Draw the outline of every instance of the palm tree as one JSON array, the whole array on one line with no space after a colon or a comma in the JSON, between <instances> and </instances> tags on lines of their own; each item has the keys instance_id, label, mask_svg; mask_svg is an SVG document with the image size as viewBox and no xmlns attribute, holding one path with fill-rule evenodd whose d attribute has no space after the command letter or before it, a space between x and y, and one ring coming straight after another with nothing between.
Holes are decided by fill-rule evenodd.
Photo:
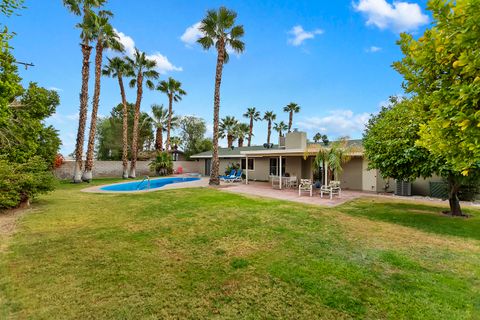
<instances>
[{"instance_id":1,"label":"palm tree","mask_svg":"<svg viewBox=\"0 0 480 320\"><path fill-rule=\"evenodd\" d=\"M279 134L279 140L282 136L283 138L283 132L287 130L288 128L288 126L282 121L278 122L280 123L275 123L274 126L274 130L276 130Z\"/></svg>"},{"instance_id":2,"label":"palm tree","mask_svg":"<svg viewBox=\"0 0 480 320\"><path fill-rule=\"evenodd\" d=\"M243 143L246 136L250 137L251 135L250 127L248 124L244 123L239 123L235 128L235 135L238 140L238 147L243 147Z\"/></svg>"},{"instance_id":3,"label":"palm tree","mask_svg":"<svg viewBox=\"0 0 480 320\"><path fill-rule=\"evenodd\" d=\"M167 130L166 149L167 151L170 150L170 137L173 109L172 104L181 100L183 95L187 94L181 87L181 82L177 81L170 76L167 81L161 81L156 89L164 93L168 96L169 101L168 116Z\"/></svg>"},{"instance_id":4,"label":"palm tree","mask_svg":"<svg viewBox=\"0 0 480 320\"><path fill-rule=\"evenodd\" d=\"M316 143L317 143L322 139L322 135L321 134L317 132L313 137L313 141Z\"/></svg>"},{"instance_id":5,"label":"palm tree","mask_svg":"<svg viewBox=\"0 0 480 320\"><path fill-rule=\"evenodd\" d=\"M154 60L147 59L145 53L139 51L136 47L133 58L127 57L127 61L130 67L133 71L134 78L130 80L129 84L131 88L136 86L137 90L137 95L136 99L132 137L132 143L131 152L132 156L131 161L129 177L134 179L136 176L136 165L138 149L138 143L139 121L141 102L143 94L143 81L146 79L145 83L147 88L153 90L155 87L151 79L158 79L159 73L155 71L156 63Z\"/></svg>"},{"instance_id":6,"label":"palm tree","mask_svg":"<svg viewBox=\"0 0 480 320\"><path fill-rule=\"evenodd\" d=\"M297 104L293 102L292 102L285 106L283 110L283 111L289 113L289 119L288 128L288 132L291 132L291 129L293 121L293 113L298 113L300 110L300 106Z\"/></svg>"},{"instance_id":7,"label":"palm tree","mask_svg":"<svg viewBox=\"0 0 480 320\"><path fill-rule=\"evenodd\" d=\"M243 53L245 45L240 39L244 34L243 26L239 25L235 25L237 14L233 11L229 10L224 7L220 7L218 11L214 10L207 11L206 17L201 21L200 30L204 35L197 40L206 51L215 45L217 52L217 57L215 83L214 100L213 125L213 150L211 172L209 184L214 185L219 185L219 167L218 148L219 126L220 92L223 66L230 59L226 49L228 47L239 53Z\"/></svg>"},{"instance_id":8,"label":"palm tree","mask_svg":"<svg viewBox=\"0 0 480 320\"><path fill-rule=\"evenodd\" d=\"M276 114L272 111L265 111L263 119L266 120L268 122L267 133L267 144L270 144L271 131L272 127L272 121L276 120Z\"/></svg>"},{"instance_id":9,"label":"palm tree","mask_svg":"<svg viewBox=\"0 0 480 320\"><path fill-rule=\"evenodd\" d=\"M102 71L102 74L114 78L116 77L119 85L123 108L122 141L123 148L122 151L122 159L123 173L122 177L125 179L128 178L128 108L123 80L123 76L131 77L133 72L129 67L125 60L119 57L115 57L111 59L107 57L108 63Z\"/></svg>"},{"instance_id":10,"label":"palm tree","mask_svg":"<svg viewBox=\"0 0 480 320\"><path fill-rule=\"evenodd\" d=\"M151 108L152 108L152 115L151 120L156 130L155 137L155 149L159 152L163 151L163 132L167 131L167 127L170 120L171 128L176 128L179 124L179 117L172 115L171 119L168 110L161 105L154 104Z\"/></svg>"},{"instance_id":11,"label":"palm tree","mask_svg":"<svg viewBox=\"0 0 480 320\"><path fill-rule=\"evenodd\" d=\"M333 172L334 174L334 179L338 180L340 174L342 173L343 169L342 165L346 163L351 160L351 154L356 151L356 148L352 146L349 146L347 137L342 137L337 141L333 142L329 147L323 146L319 149L316 155L314 162L315 167L319 168L320 167L324 168L324 185L328 185L328 171Z\"/></svg>"},{"instance_id":12,"label":"palm tree","mask_svg":"<svg viewBox=\"0 0 480 320\"><path fill-rule=\"evenodd\" d=\"M85 136L85 130L88 108L88 88L91 50L90 41L92 38L92 33L91 26L87 21L92 12L92 8L97 8L102 6L107 0L63 0L63 3L69 11L78 16L82 16L82 23L77 24L77 27L82 31L80 36L82 40L81 44L82 58L82 80L80 96L79 121L76 140L75 155L75 163L73 179L74 183L82 183L82 165L83 147Z\"/></svg>"},{"instance_id":13,"label":"palm tree","mask_svg":"<svg viewBox=\"0 0 480 320\"><path fill-rule=\"evenodd\" d=\"M227 138L227 148L231 148L236 137L236 128L238 124L238 120L235 119L235 117L227 116L225 118L221 119L221 122L219 126L219 133L221 138Z\"/></svg>"},{"instance_id":14,"label":"palm tree","mask_svg":"<svg viewBox=\"0 0 480 320\"><path fill-rule=\"evenodd\" d=\"M253 130L254 121L262 120L261 119L260 114L261 113L257 111L255 107L252 107L247 109L246 113L243 114L243 116L250 119L249 129L248 142L248 146L251 146L251 142Z\"/></svg>"},{"instance_id":15,"label":"palm tree","mask_svg":"<svg viewBox=\"0 0 480 320\"><path fill-rule=\"evenodd\" d=\"M177 136L172 136L170 139L171 145L172 145L174 150L177 150L183 142L181 138ZM178 124L180 124L180 118L178 118Z\"/></svg>"},{"instance_id":16,"label":"palm tree","mask_svg":"<svg viewBox=\"0 0 480 320\"><path fill-rule=\"evenodd\" d=\"M92 14L90 16L91 23L93 28L93 38L97 41L95 49L96 50L95 63L95 83L90 126L85 169L82 180L88 182L92 180L93 159L94 155L95 139L98 109L99 105L100 95L103 54L104 49L110 49L122 52L124 49L123 45L119 42L119 38L118 36L109 22L109 18L113 17L113 14L109 11L101 10L98 15Z\"/></svg>"}]
</instances>

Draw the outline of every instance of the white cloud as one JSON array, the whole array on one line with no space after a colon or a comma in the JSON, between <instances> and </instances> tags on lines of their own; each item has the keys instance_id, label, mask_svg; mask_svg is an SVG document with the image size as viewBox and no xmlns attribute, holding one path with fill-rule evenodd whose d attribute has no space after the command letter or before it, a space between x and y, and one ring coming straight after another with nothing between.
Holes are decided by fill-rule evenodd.
<instances>
[{"instance_id":1,"label":"white cloud","mask_svg":"<svg viewBox=\"0 0 480 320\"><path fill-rule=\"evenodd\" d=\"M156 51L155 53L145 56L149 59L156 61L157 65L157 71L163 74L167 73L171 71L183 71L182 67L178 67L169 61L167 57ZM126 55L132 57L135 51L135 43L133 39L129 36L115 29L115 31L119 37L120 41L123 45L125 49Z\"/></svg>"},{"instance_id":2,"label":"white cloud","mask_svg":"<svg viewBox=\"0 0 480 320\"><path fill-rule=\"evenodd\" d=\"M180 38L182 42L184 42L187 47L190 47L195 44L198 39L203 36L203 33L199 30L201 23L202 22L198 22L187 28Z\"/></svg>"},{"instance_id":3,"label":"white cloud","mask_svg":"<svg viewBox=\"0 0 480 320\"><path fill-rule=\"evenodd\" d=\"M368 48L367 47L366 52L371 53L375 53L381 51L382 49L381 47L373 46L372 46Z\"/></svg>"},{"instance_id":4,"label":"white cloud","mask_svg":"<svg viewBox=\"0 0 480 320\"><path fill-rule=\"evenodd\" d=\"M287 33L292 36L288 39L288 43L294 46L299 46L306 40L315 38L316 35L324 34L324 30L318 29L311 31L305 31L301 25L296 25Z\"/></svg>"},{"instance_id":5,"label":"white cloud","mask_svg":"<svg viewBox=\"0 0 480 320\"><path fill-rule=\"evenodd\" d=\"M60 92L64 90L53 86L46 89L50 90Z\"/></svg>"},{"instance_id":6,"label":"white cloud","mask_svg":"<svg viewBox=\"0 0 480 320\"><path fill-rule=\"evenodd\" d=\"M429 22L429 17L422 13L421 7L418 4L399 1L395 1L391 4L384 0L361 0L357 3L354 3L354 9L365 14L367 17L366 25L373 25L381 29L385 29L390 28L397 32L412 31Z\"/></svg>"},{"instance_id":7,"label":"white cloud","mask_svg":"<svg viewBox=\"0 0 480 320\"><path fill-rule=\"evenodd\" d=\"M356 114L350 110L334 110L329 112L329 115L322 117L310 117L296 122L296 125L300 128L308 131L324 133L331 137L350 136L359 136L363 131L370 116L368 113L360 113Z\"/></svg>"}]
</instances>

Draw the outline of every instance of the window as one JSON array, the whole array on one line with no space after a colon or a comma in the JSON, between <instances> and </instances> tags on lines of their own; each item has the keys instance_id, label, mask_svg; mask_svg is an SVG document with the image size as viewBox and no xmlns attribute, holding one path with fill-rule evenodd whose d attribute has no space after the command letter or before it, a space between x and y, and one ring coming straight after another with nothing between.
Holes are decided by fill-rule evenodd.
<instances>
[{"instance_id":1,"label":"window","mask_svg":"<svg viewBox=\"0 0 480 320\"><path fill-rule=\"evenodd\" d=\"M278 167L279 159L280 158L270 158L270 165L269 174L271 175L278 176L279 170L279 165ZM284 158L282 158L282 177L285 173L285 169L286 159Z\"/></svg>"},{"instance_id":2,"label":"window","mask_svg":"<svg viewBox=\"0 0 480 320\"><path fill-rule=\"evenodd\" d=\"M250 171L254 171L254 159L248 159L248 170ZM241 168L242 170L246 170L246 159L241 159Z\"/></svg>"}]
</instances>

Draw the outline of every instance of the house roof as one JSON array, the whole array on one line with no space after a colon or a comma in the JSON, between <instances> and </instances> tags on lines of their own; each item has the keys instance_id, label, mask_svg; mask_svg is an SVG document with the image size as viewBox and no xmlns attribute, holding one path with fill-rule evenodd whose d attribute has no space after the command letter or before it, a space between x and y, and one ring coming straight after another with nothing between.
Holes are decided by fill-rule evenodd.
<instances>
[{"instance_id":1,"label":"house roof","mask_svg":"<svg viewBox=\"0 0 480 320\"><path fill-rule=\"evenodd\" d=\"M243 147L225 148L219 148L219 158L243 158L246 156L256 156L258 157L272 155L288 155L292 156L296 155L303 156L306 151L311 154L316 154L320 148L326 146L322 143L315 143L309 142L307 145L307 150L303 149L289 149L275 145L271 148L266 148L262 145L258 146ZM355 149L352 155L357 156L363 155L363 147L361 139L347 140L347 145ZM190 158L197 159L212 158L212 151L207 151L193 155ZM330 142L327 147L331 146L333 142Z\"/></svg>"}]
</instances>

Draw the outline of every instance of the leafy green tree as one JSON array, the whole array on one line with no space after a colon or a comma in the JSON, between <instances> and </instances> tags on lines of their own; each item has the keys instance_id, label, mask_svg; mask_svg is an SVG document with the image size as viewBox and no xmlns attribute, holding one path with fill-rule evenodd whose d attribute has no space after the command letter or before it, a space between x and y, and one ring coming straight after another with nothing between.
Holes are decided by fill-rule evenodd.
<instances>
[{"instance_id":1,"label":"leafy green tree","mask_svg":"<svg viewBox=\"0 0 480 320\"><path fill-rule=\"evenodd\" d=\"M123 157L123 143L122 139L124 130L123 129L123 121L124 117L123 112L123 104L119 104L111 110L110 116L99 120L96 141L97 160L121 160ZM139 151L145 151L149 140L153 140L153 135L151 123L148 119L150 118L148 114L142 111L139 116L139 121L142 125L139 125L139 140L138 138ZM133 117L135 110L135 105L131 103L127 103L128 117L127 115L128 131L133 131ZM128 144L131 145L133 136L129 136ZM127 156L131 155L130 149Z\"/></svg>"},{"instance_id":2,"label":"leafy green tree","mask_svg":"<svg viewBox=\"0 0 480 320\"><path fill-rule=\"evenodd\" d=\"M209 184L212 185L220 185L219 174L219 164L218 149L219 127L220 99L220 90L222 77L223 65L229 61L229 55L226 48L230 48L237 53L242 53L245 48L245 44L241 40L244 34L243 26L239 25L235 25L237 16L236 12L230 10L225 7L221 7L217 10L208 10L205 18L202 20L199 28L203 35L202 37L198 39L198 43L206 50L215 47L217 52L217 57L215 81L213 120L213 148L211 174Z\"/></svg>"},{"instance_id":3,"label":"leafy green tree","mask_svg":"<svg viewBox=\"0 0 480 320\"><path fill-rule=\"evenodd\" d=\"M405 79L404 88L413 98L415 108L424 115L423 121L420 125L416 144L428 150L431 156L440 161L444 161L449 173L447 179L450 184L450 203L452 215L462 214L456 195L461 184L458 176L473 177L478 175L480 168L480 113L479 109L480 95L479 55L480 51L480 30L477 25L480 20L480 2L472 0L445 1L430 0L427 7L432 13L435 23L417 41L410 34L402 34L398 42L404 55L402 60L394 63L394 67Z\"/></svg>"},{"instance_id":4,"label":"leafy green tree","mask_svg":"<svg viewBox=\"0 0 480 320\"><path fill-rule=\"evenodd\" d=\"M404 86L407 92L415 95L419 107L427 113L426 121L420 127L418 144L422 145L435 156L441 157L456 170L466 176L480 169L480 114L479 110L480 100L480 29L477 24L480 19L480 2L471 0L445 1L436 0L428 2L428 7L431 11L435 22L434 26L429 29L417 40L407 34L402 34L399 43L405 58L393 64L395 69L403 75L405 80Z\"/></svg>"},{"instance_id":5,"label":"leafy green tree","mask_svg":"<svg viewBox=\"0 0 480 320\"><path fill-rule=\"evenodd\" d=\"M93 167L97 118L98 110L100 99L101 81L103 57L103 50L108 49L121 52L125 50L123 46L119 41L119 37L113 28L109 20L114 16L110 11L102 10L95 14L90 14L88 18L88 23L90 23L93 30L92 37L96 41L95 52L95 74L94 91L90 121L89 136L87 146L87 152L85 168L82 178L83 181L91 181L93 174Z\"/></svg>"},{"instance_id":6,"label":"leafy green tree","mask_svg":"<svg viewBox=\"0 0 480 320\"><path fill-rule=\"evenodd\" d=\"M21 84L21 79L18 74L17 67L14 63L16 59L9 53L8 49L0 52L0 143L6 144L10 141L15 139L14 135L12 135L10 130L12 110L11 105L15 100L18 97L22 94L24 89Z\"/></svg>"},{"instance_id":7,"label":"leafy green tree","mask_svg":"<svg viewBox=\"0 0 480 320\"><path fill-rule=\"evenodd\" d=\"M242 115L245 117L249 119L250 120L249 127L248 142L248 146L251 146L251 141L253 134L253 128L254 122L262 119L259 111L257 111L255 107L249 107L251 108L247 108L247 111Z\"/></svg>"},{"instance_id":8,"label":"leafy green tree","mask_svg":"<svg viewBox=\"0 0 480 320\"><path fill-rule=\"evenodd\" d=\"M219 127L219 133L221 138L227 138L227 147L230 148L233 146L233 143L236 138L236 128L238 124L238 120L235 117L231 116L226 116L225 118L221 119L221 121Z\"/></svg>"},{"instance_id":9,"label":"leafy green tree","mask_svg":"<svg viewBox=\"0 0 480 320\"><path fill-rule=\"evenodd\" d=\"M297 103L292 102L285 106L283 110L283 111L288 113L289 114L288 131L289 132L291 132L291 130L293 122L293 113L299 113L301 108L300 107Z\"/></svg>"},{"instance_id":10,"label":"leafy green tree","mask_svg":"<svg viewBox=\"0 0 480 320\"><path fill-rule=\"evenodd\" d=\"M206 130L206 126L205 121L201 118L196 117L192 116L183 116L180 121L180 128L181 132L182 148L187 159L189 159L191 155L206 151L212 150L213 146L211 139L206 139L205 136Z\"/></svg>"},{"instance_id":11,"label":"leafy green tree","mask_svg":"<svg viewBox=\"0 0 480 320\"><path fill-rule=\"evenodd\" d=\"M24 8L23 6L24 0L0 0L0 16L7 18L11 16L18 10ZM7 26L0 22L0 52L11 48L10 47L8 42L14 35L14 33L10 32Z\"/></svg>"},{"instance_id":12,"label":"leafy green tree","mask_svg":"<svg viewBox=\"0 0 480 320\"><path fill-rule=\"evenodd\" d=\"M167 134L166 141L166 151L170 150L170 135L172 127L173 109L173 102L177 102L182 100L182 96L187 95L186 91L181 88L182 83L176 80L169 76L168 81L161 81L156 89L167 95L169 100L168 113L168 119L166 129Z\"/></svg>"}]
</instances>

